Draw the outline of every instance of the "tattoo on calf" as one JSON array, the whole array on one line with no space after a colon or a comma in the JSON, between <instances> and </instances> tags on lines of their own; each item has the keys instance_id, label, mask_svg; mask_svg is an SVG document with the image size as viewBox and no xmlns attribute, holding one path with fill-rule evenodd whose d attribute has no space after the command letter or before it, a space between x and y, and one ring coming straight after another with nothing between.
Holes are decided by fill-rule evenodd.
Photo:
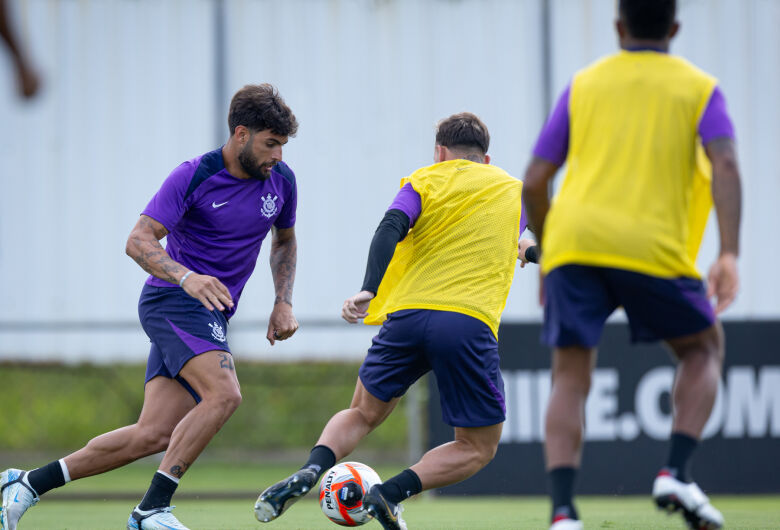
<instances>
[{"instance_id":1,"label":"tattoo on calf","mask_svg":"<svg viewBox=\"0 0 780 530\"><path fill-rule=\"evenodd\" d=\"M188 462L180 461L182 465L175 465L170 468L169 471L171 475L177 478L181 478L187 470L190 465Z\"/></svg>"},{"instance_id":2,"label":"tattoo on calf","mask_svg":"<svg viewBox=\"0 0 780 530\"><path fill-rule=\"evenodd\" d=\"M234 370L234 365L232 360L232 356L226 353L219 353L220 361L220 365L219 363L220 368L231 370Z\"/></svg>"}]
</instances>

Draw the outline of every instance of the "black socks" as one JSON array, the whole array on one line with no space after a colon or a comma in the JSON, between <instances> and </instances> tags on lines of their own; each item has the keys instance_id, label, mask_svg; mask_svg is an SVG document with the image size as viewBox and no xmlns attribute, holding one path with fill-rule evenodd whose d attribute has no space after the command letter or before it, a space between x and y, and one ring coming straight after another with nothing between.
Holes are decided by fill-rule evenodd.
<instances>
[{"instance_id":1,"label":"black socks","mask_svg":"<svg viewBox=\"0 0 780 530\"><path fill-rule=\"evenodd\" d=\"M30 471L26 477L30 485L35 491L39 497L52 489L63 486L66 482L59 459L43 467Z\"/></svg>"},{"instance_id":2,"label":"black socks","mask_svg":"<svg viewBox=\"0 0 780 530\"><path fill-rule=\"evenodd\" d=\"M407 469L379 485L378 487L386 500L396 504L422 491L422 484L417 474L410 469Z\"/></svg>"},{"instance_id":3,"label":"black socks","mask_svg":"<svg viewBox=\"0 0 780 530\"><path fill-rule=\"evenodd\" d=\"M671 438L670 451L666 466L666 468L672 476L681 481L686 483L691 482L690 475L690 457L698 445L698 440L682 433L672 433Z\"/></svg>"},{"instance_id":4,"label":"black socks","mask_svg":"<svg viewBox=\"0 0 780 530\"><path fill-rule=\"evenodd\" d=\"M578 515L573 503L573 495L574 483L578 469L571 467L560 467L550 470L548 474L550 482L552 501L552 521L564 518L569 518L574 520L578 520Z\"/></svg>"},{"instance_id":5,"label":"black socks","mask_svg":"<svg viewBox=\"0 0 780 530\"><path fill-rule=\"evenodd\" d=\"M311 451L309 459L305 465L301 469L308 468L314 470L317 474L318 479L326 471L335 465L336 461L335 455L331 449L323 445L316 445Z\"/></svg>"},{"instance_id":6,"label":"black socks","mask_svg":"<svg viewBox=\"0 0 780 530\"><path fill-rule=\"evenodd\" d=\"M178 485L179 484L159 471L155 473L150 486L143 499L138 507L140 510L147 511L155 508L166 507L170 505L171 499Z\"/></svg>"}]
</instances>

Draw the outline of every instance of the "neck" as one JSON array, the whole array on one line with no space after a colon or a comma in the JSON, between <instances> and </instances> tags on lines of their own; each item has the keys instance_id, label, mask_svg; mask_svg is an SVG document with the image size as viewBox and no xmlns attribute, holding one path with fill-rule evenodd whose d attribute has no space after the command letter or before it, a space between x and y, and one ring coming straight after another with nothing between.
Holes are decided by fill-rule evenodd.
<instances>
[{"instance_id":1,"label":"neck","mask_svg":"<svg viewBox=\"0 0 780 530\"><path fill-rule=\"evenodd\" d=\"M641 48L646 48L658 50L665 52L669 52L670 43L669 39L658 40L650 39L638 39L631 37L628 37L621 39L620 47L625 50L629 50Z\"/></svg>"},{"instance_id":2,"label":"neck","mask_svg":"<svg viewBox=\"0 0 780 530\"><path fill-rule=\"evenodd\" d=\"M231 136L223 147L222 150L222 155L226 170L235 177L241 179L249 179L250 177L243 169L238 159L239 148L234 140L234 137Z\"/></svg>"}]
</instances>

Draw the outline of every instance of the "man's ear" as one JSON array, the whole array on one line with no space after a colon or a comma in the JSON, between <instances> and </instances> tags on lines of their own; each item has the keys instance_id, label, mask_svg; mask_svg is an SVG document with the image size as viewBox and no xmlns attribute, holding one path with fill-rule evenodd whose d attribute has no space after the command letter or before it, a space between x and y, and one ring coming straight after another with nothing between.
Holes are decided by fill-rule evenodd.
<instances>
[{"instance_id":1,"label":"man's ear","mask_svg":"<svg viewBox=\"0 0 780 530\"><path fill-rule=\"evenodd\" d=\"M448 151L449 151L447 147L437 144L436 143L434 154L434 162L439 163L447 160Z\"/></svg>"}]
</instances>

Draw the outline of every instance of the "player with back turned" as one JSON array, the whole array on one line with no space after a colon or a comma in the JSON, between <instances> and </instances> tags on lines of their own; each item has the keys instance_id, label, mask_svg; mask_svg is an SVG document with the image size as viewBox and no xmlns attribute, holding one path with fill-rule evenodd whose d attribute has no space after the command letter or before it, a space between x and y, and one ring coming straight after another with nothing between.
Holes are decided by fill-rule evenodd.
<instances>
[{"instance_id":1,"label":"player with back turned","mask_svg":"<svg viewBox=\"0 0 780 530\"><path fill-rule=\"evenodd\" d=\"M28 472L10 468L0 475L2 490L1 530L14 530L21 516L46 492L74 480L115 469L147 455L166 452L142 502L133 509L127 523L127 529L162 530L187 530L171 512L170 501L183 474L241 403L241 394L228 341L227 323L236 310L241 292L253 271L263 240L272 231L270 262L276 296L267 331L269 343L290 338L298 327L291 305L297 250L295 231L297 189L293 172L282 160L282 146L297 132L298 121L272 85L247 85L232 97L228 119L230 136L224 146L186 162L174 169L144 210L127 241L126 252L150 275L143 287L138 307L142 326L152 342L146 369L143 407L137 423L93 438L84 448L40 468ZM167 235L166 249L158 242Z\"/></svg>"},{"instance_id":2,"label":"player with back turned","mask_svg":"<svg viewBox=\"0 0 780 530\"><path fill-rule=\"evenodd\" d=\"M520 202L522 183L490 163L488 130L478 117L464 112L443 120L437 128L434 165L422 168L402 180L402 186L380 224L371 243L362 291L345 301L341 316L351 324L364 317L366 323L383 323L362 365L351 406L331 417L306 463L298 472L263 491L254 508L259 521L272 521L314 486L323 473L354 450L360 440L384 421L410 386L429 370L436 375L445 422L454 427L456 440L428 451L419 462L379 485L372 487L362 500L364 508L387 529L407 528L399 514L401 501L424 490L445 486L469 478L494 458L505 417L503 382L499 369L497 330L519 256L524 265L531 240L517 240L526 226Z\"/></svg>"},{"instance_id":3,"label":"player with back turned","mask_svg":"<svg viewBox=\"0 0 780 530\"><path fill-rule=\"evenodd\" d=\"M668 459L653 483L653 498L658 507L680 512L692 528L720 528L724 520L690 476L689 465L715 401L723 361L724 335L715 316L729 305L737 294L741 184L735 153L733 128L715 78L667 51L678 29L675 0L620 0L616 26L622 51L599 60L574 75L540 135L525 177L524 201L528 210L529 223L541 240L544 310L543 340L553 348L551 393L546 416L545 447L552 499L552 528L556 530L574 530L582 528L573 500L574 482L580 464L585 405L598 342L606 319L619 305L625 309L633 341L664 341L678 362L672 395L673 423ZM716 207L721 251L709 272L707 291L695 267L695 258L712 201ZM548 199L548 185L564 160L569 170L552 207ZM708 300L717 297L715 311ZM711 178L711 190L702 184Z\"/></svg>"}]
</instances>

